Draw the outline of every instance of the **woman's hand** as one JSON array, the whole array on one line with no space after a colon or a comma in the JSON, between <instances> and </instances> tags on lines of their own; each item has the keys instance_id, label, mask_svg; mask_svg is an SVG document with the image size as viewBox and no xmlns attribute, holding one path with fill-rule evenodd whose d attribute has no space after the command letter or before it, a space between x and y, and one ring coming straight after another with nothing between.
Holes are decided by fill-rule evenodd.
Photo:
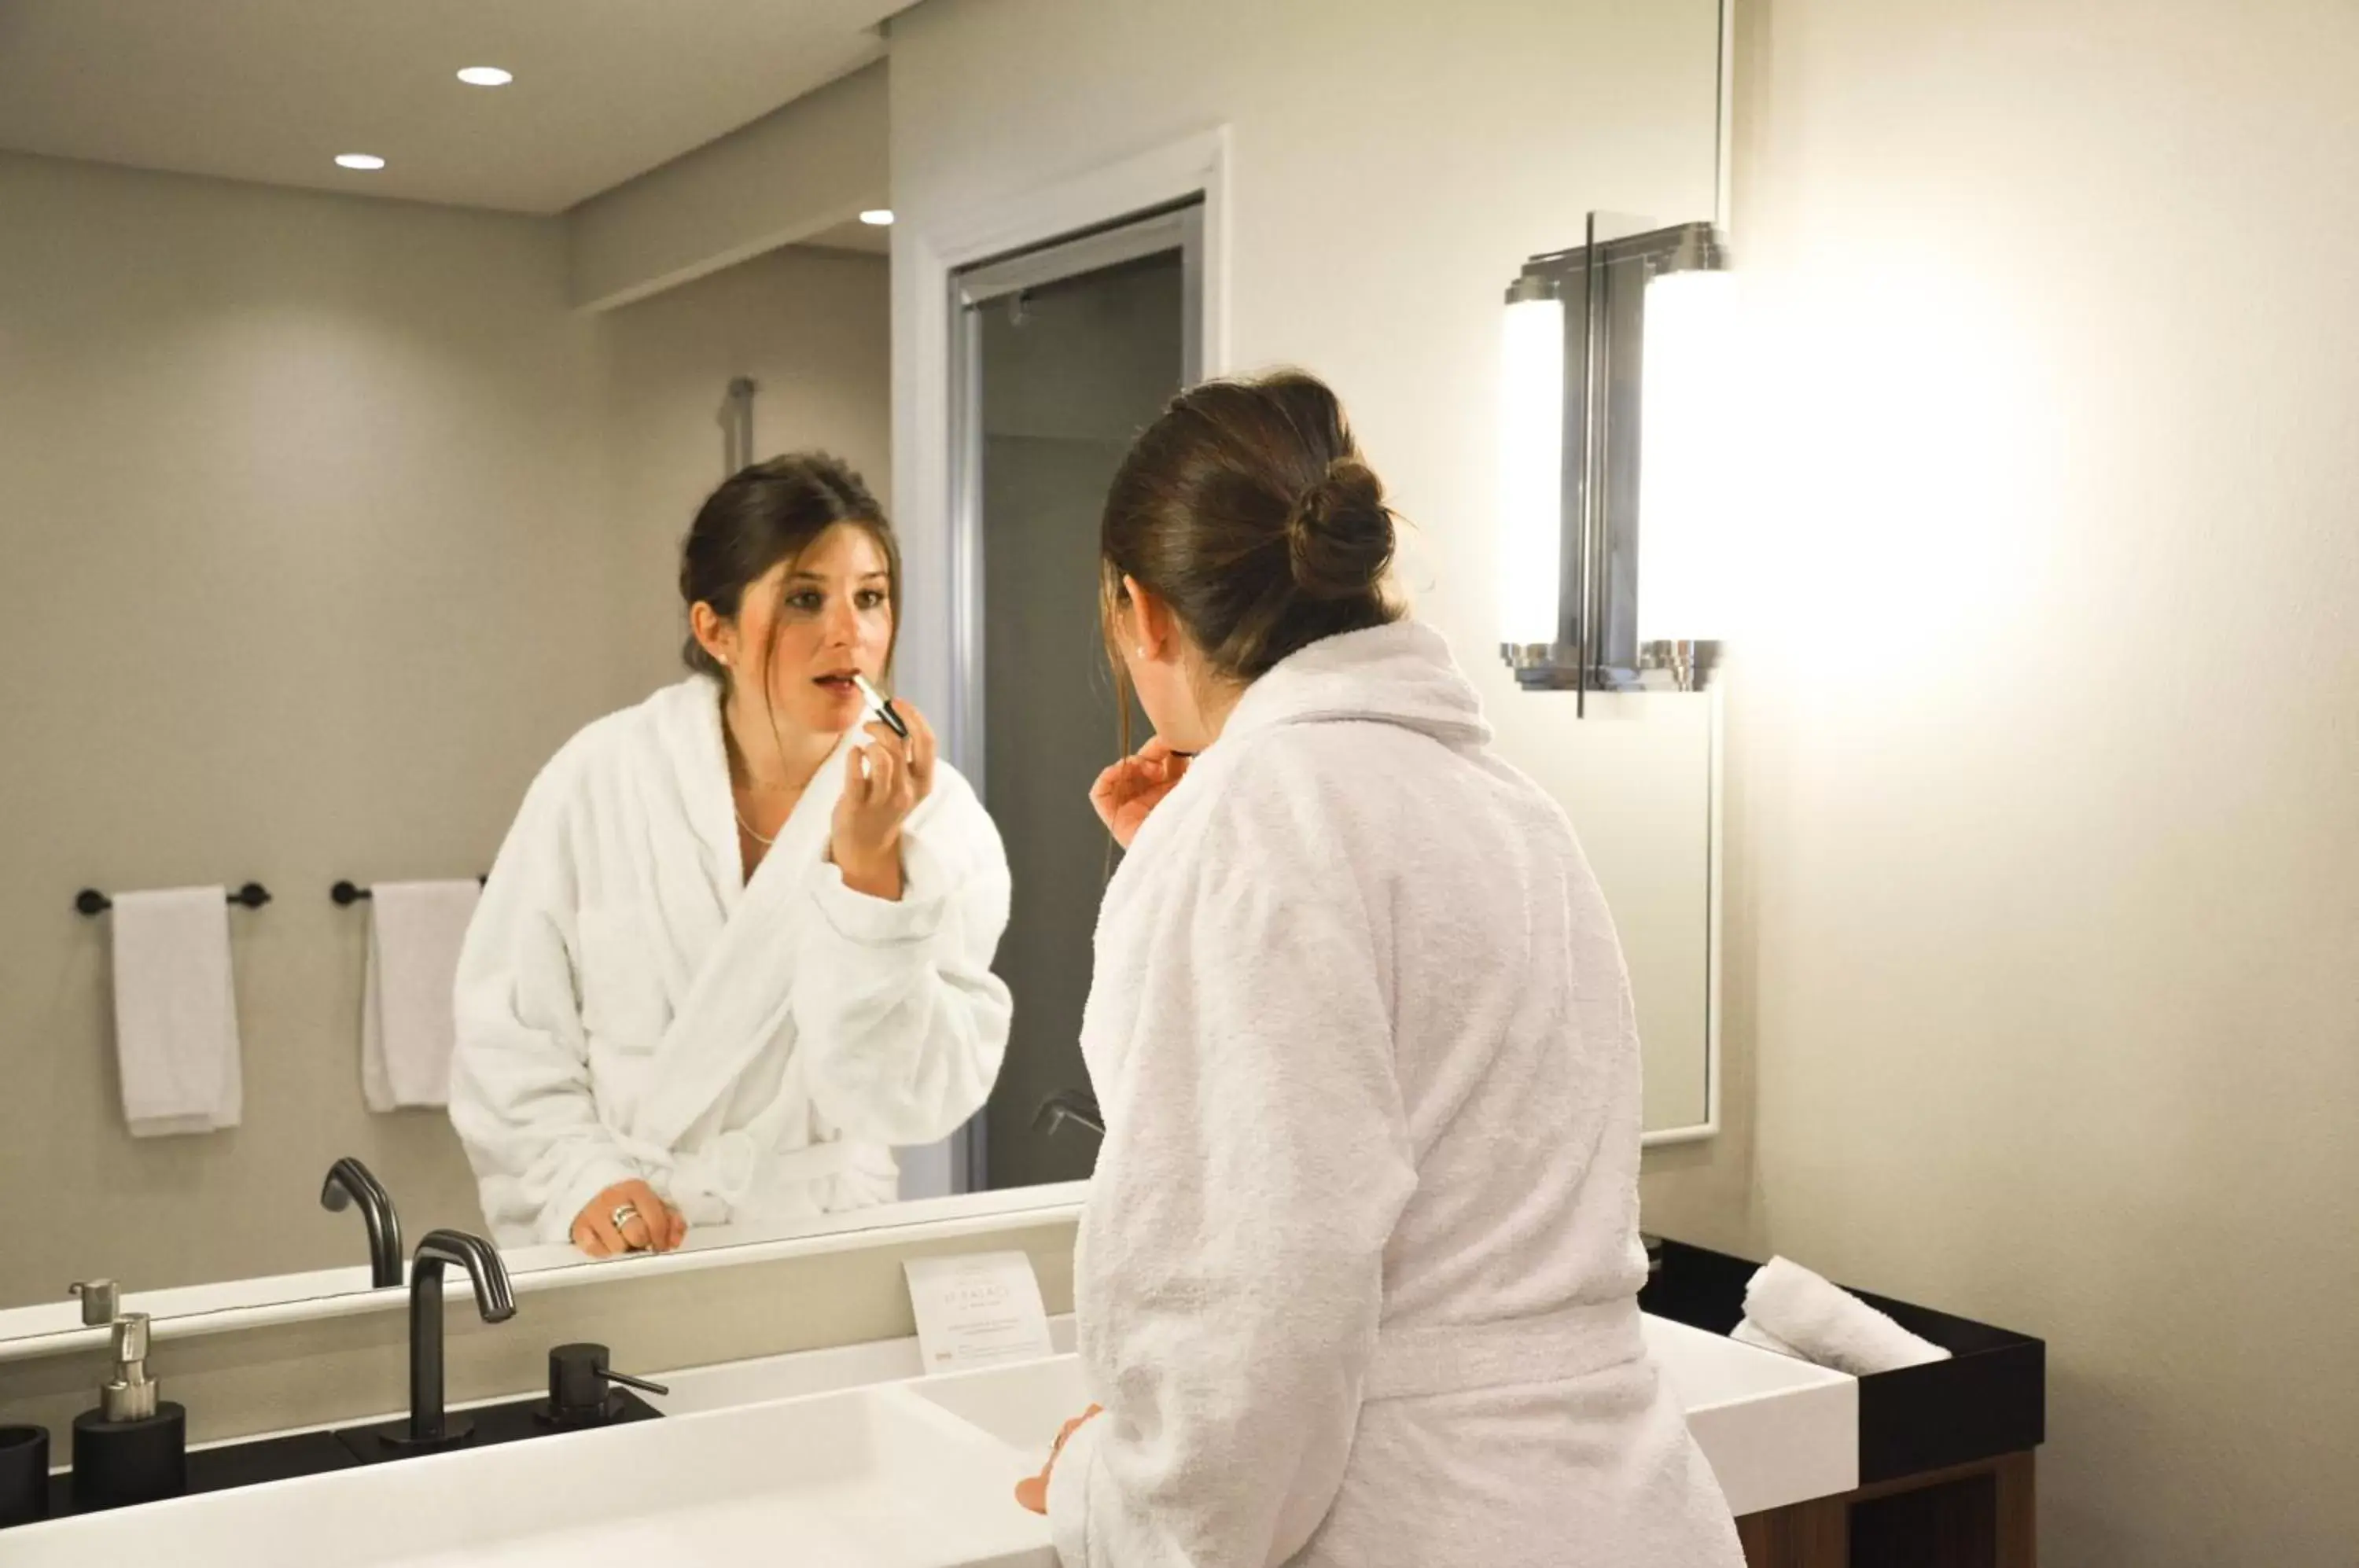
<instances>
[{"instance_id":1,"label":"woman's hand","mask_svg":"<svg viewBox=\"0 0 2359 1568\"><path fill-rule=\"evenodd\" d=\"M1151 739L1134 755L1109 767L1100 774L1091 792L1092 804L1118 844L1127 850L1143 822L1185 775L1191 759L1176 752L1158 735Z\"/></svg>"},{"instance_id":2,"label":"woman's hand","mask_svg":"<svg viewBox=\"0 0 2359 1568\"><path fill-rule=\"evenodd\" d=\"M1048 1488L1055 1463L1066 1443L1081 1426L1102 1412L1102 1407L1093 1403L1082 1415L1065 1423L1054 1443L1049 1459L1038 1475L1017 1483L1016 1497L1020 1506L1034 1513L1045 1515L1048 1508Z\"/></svg>"},{"instance_id":3,"label":"woman's hand","mask_svg":"<svg viewBox=\"0 0 2359 1568\"><path fill-rule=\"evenodd\" d=\"M681 1246L688 1229L683 1214L661 1199L646 1181L634 1179L612 1184L592 1199L573 1222L571 1236L575 1246L593 1258L632 1252L668 1252ZM624 1215L620 1227L614 1222L616 1212L627 1206L633 1212Z\"/></svg>"},{"instance_id":4,"label":"woman's hand","mask_svg":"<svg viewBox=\"0 0 2359 1568\"><path fill-rule=\"evenodd\" d=\"M930 794L938 747L930 727L913 705L897 700L893 705L911 732L906 743L878 719L864 725L867 741L847 753L844 788L832 819L831 856L853 889L888 901L898 900L902 888L900 831L908 815Z\"/></svg>"}]
</instances>

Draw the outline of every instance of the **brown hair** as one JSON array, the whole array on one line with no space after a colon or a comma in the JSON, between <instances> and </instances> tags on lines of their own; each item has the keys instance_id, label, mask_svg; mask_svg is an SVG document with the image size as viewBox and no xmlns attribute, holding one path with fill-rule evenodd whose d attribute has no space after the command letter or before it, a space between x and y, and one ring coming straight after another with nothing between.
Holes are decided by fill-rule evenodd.
<instances>
[{"instance_id":1,"label":"brown hair","mask_svg":"<svg viewBox=\"0 0 2359 1568\"><path fill-rule=\"evenodd\" d=\"M781 561L798 561L831 528L842 523L858 527L870 536L886 558L895 646L900 625L902 576L897 539L881 508L859 474L846 463L821 452L785 454L745 468L726 479L702 504L682 545L679 583L684 607L704 602L725 619L740 615L746 589ZM728 683L729 674L690 634L682 650L688 668ZM889 674L893 645L888 645L886 668Z\"/></svg>"},{"instance_id":2,"label":"brown hair","mask_svg":"<svg viewBox=\"0 0 2359 1568\"><path fill-rule=\"evenodd\" d=\"M1310 375L1290 369L1256 379L1208 381L1179 395L1133 444L1110 489L1102 524L1102 612L1127 735L1128 683L1117 649L1114 615L1125 598L1126 575L1168 602L1216 674L1248 682L1315 640L1396 622L1404 612L1390 590L1397 523L1378 478L1361 455L1333 391Z\"/></svg>"}]
</instances>

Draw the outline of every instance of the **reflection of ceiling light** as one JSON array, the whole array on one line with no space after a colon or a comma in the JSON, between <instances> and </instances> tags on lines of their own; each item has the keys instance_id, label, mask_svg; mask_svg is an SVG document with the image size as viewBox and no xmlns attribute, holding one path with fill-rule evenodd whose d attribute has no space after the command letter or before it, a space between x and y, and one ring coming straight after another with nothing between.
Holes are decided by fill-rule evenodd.
<instances>
[{"instance_id":1,"label":"reflection of ceiling light","mask_svg":"<svg viewBox=\"0 0 2359 1568\"><path fill-rule=\"evenodd\" d=\"M860 215L860 223L873 226L886 226L894 223L895 216L891 209L875 209L862 212Z\"/></svg>"},{"instance_id":2,"label":"reflection of ceiling light","mask_svg":"<svg viewBox=\"0 0 2359 1568\"><path fill-rule=\"evenodd\" d=\"M336 156L334 160L337 165L349 169L368 170L382 169L385 166L385 158L374 155L356 153L349 153Z\"/></svg>"},{"instance_id":3,"label":"reflection of ceiling light","mask_svg":"<svg viewBox=\"0 0 2359 1568\"><path fill-rule=\"evenodd\" d=\"M491 66L471 66L459 71L456 75L460 81L470 85L491 87L505 85L514 81L512 73L501 68Z\"/></svg>"}]
</instances>

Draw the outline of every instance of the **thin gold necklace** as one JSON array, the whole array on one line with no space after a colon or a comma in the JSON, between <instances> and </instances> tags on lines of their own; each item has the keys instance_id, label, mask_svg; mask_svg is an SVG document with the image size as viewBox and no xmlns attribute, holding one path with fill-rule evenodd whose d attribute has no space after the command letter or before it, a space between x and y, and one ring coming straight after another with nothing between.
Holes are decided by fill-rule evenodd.
<instances>
[{"instance_id":1,"label":"thin gold necklace","mask_svg":"<svg viewBox=\"0 0 2359 1568\"><path fill-rule=\"evenodd\" d=\"M733 782L733 811L740 827L757 843L766 847L773 845L777 834L765 836L754 828L734 799L736 789ZM803 789L809 786L806 780L806 785L793 789L791 792L798 803ZM774 791L779 794L786 794L791 791L782 787ZM760 792L759 788L749 783L749 788ZM782 820L778 832L782 832L784 823ZM788 816L792 814L791 805Z\"/></svg>"}]
</instances>

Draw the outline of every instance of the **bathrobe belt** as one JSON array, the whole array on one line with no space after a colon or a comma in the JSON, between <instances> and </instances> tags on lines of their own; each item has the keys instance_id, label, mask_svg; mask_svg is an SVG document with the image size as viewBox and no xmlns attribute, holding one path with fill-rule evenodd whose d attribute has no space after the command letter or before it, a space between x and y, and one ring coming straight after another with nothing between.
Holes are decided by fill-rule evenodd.
<instances>
[{"instance_id":1,"label":"bathrobe belt","mask_svg":"<svg viewBox=\"0 0 2359 1568\"><path fill-rule=\"evenodd\" d=\"M1634 1360L1645 1353L1640 1313L1634 1299L1566 1308L1534 1317L1457 1324L1380 1325L1362 1391L1365 1401L1465 1392L1482 1388L1556 1382L1588 1376Z\"/></svg>"}]
</instances>

